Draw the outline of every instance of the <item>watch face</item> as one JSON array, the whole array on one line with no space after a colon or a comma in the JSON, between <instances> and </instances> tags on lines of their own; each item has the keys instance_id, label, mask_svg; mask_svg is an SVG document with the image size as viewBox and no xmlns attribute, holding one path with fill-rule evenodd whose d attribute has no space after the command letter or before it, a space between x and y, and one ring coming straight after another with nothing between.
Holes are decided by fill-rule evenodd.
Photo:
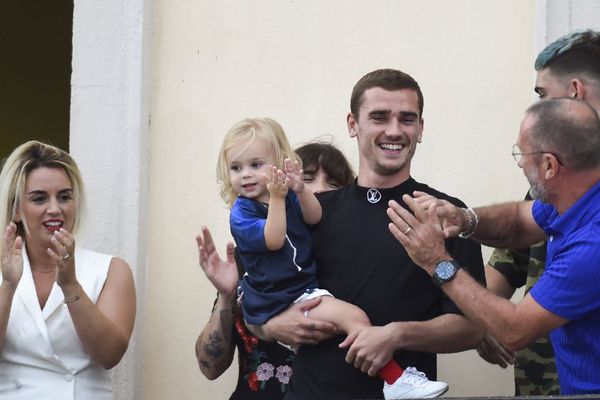
<instances>
[{"instance_id":1,"label":"watch face","mask_svg":"<svg viewBox=\"0 0 600 400\"><path fill-rule=\"evenodd\" d=\"M436 273L441 279L445 280L450 278L455 274L456 270L455 266L451 263L447 261L444 261L439 263L436 267Z\"/></svg>"}]
</instances>

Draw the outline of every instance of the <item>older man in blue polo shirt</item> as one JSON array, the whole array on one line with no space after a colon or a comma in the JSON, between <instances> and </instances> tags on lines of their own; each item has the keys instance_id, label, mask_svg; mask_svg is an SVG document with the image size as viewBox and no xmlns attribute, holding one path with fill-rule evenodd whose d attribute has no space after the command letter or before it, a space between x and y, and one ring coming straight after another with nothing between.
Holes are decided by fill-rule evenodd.
<instances>
[{"instance_id":1,"label":"older man in blue polo shirt","mask_svg":"<svg viewBox=\"0 0 600 400\"><path fill-rule=\"evenodd\" d=\"M600 393L600 196L600 120L595 110L583 101L571 98L559 98L540 101L529 108L522 123L517 143L513 149L513 155L529 181L535 201L514 202L473 209L458 208L444 201L419 193L403 198L415 215L392 201L388 213L391 219L390 230L405 247L413 260L427 271L466 315L478 323L510 349L517 350L549 332L555 351L561 394ZM522 248L547 238L548 252L546 269L538 282L522 302L516 305L491 293L474 280L449 256L444 247L444 237L457 236L470 237L484 244L496 247Z\"/></svg>"}]
</instances>

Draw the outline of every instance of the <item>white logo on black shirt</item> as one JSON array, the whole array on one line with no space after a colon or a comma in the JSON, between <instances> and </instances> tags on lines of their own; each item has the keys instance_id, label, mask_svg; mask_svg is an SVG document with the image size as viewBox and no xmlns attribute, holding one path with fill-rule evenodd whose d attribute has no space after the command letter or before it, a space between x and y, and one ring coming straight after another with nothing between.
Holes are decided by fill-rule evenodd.
<instances>
[{"instance_id":1,"label":"white logo on black shirt","mask_svg":"<svg viewBox=\"0 0 600 400\"><path fill-rule=\"evenodd\" d=\"M367 199L370 203L374 204L379 202L381 199L381 193L376 189L372 188L367 191Z\"/></svg>"}]
</instances>

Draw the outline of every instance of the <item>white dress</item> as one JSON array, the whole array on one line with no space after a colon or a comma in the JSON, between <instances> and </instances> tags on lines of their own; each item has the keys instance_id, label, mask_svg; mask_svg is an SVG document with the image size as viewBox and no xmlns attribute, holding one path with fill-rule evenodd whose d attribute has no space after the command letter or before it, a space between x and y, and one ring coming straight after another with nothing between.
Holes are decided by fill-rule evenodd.
<instances>
[{"instance_id":1,"label":"white dress","mask_svg":"<svg viewBox=\"0 0 600 400\"><path fill-rule=\"evenodd\" d=\"M74 399L107 400L112 399L112 385L110 372L94 362L84 350L75 330L67 305L63 304L64 296L61 290L55 282L44 308L40 308L26 252L23 248L23 274L14 296L4 345L0 354L0 400L25 399L65 400ZM112 256L77 248L75 254L77 279L90 299L96 303L106 280Z\"/></svg>"}]
</instances>

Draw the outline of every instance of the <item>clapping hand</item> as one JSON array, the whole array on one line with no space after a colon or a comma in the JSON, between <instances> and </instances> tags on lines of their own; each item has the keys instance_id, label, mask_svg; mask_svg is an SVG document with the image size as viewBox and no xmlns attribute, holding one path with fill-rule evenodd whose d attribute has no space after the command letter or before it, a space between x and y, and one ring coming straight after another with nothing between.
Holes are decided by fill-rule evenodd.
<instances>
[{"instance_id":1,"label":"clapping hand","mask_svg":"<svg viewBox=\"0 0 600 400\"><path fill-rule=\"evenodd\" d=\"M57 271L56 282L61 288L66 285L74 285L77 281L75 271L75 262L74 258L75 246L75 240L73 235L62 227L59 231L55 231L51 239L52 248L48 248L47 251L50 256L57 266Z\"/></svg>"},{"instance_id":2,"label":"clapping hand","mask_svg":"<svg viewBox=\"0 0 600 400\"><path fill-rule=\"evenodd\" d=\"M197 235L196 240L198 245L199 257L199 262L206 276L221 295L233 298L236 290L239 279L239 275L235 261L233 243L228 243L226 249L226 260L222 260L217 252L210 232L208 228L204 226L202 228L202 235Z\"/></svg>"},{"instance_id":3,"label":"clapping hand","mask_svg":"<svg viewBox=\"0 0 600 400\"><path fill-rule=\"evenodd\" d=\"M456 237L459 233L463 231L463 227L465 223L464 218L464 214L459 207L457 207L445 200L438 199L430 194L423 192L415 191L412 199L425 210L435 207L436 214L440 218L442 229L446 238Z\"/></svg>"},{"instance_id":4,"label":"clapping hand","mask_svg":"<svg viewBox=\"0 0 600 400\"><path fill-rule=\"evenodd\" d=\"M23 271L23 267L22 248L23 242L21 237L16 235L17 228L14 222L10 222L6 228L4 234L2 246L2 258L0 262L2 275L2 281L10 285L11 287L16 288L21 278Z\"/></svg>"},{"instance_id":5,"label":"clapping hand","mask_svg":"<svg viewBox=\"0 0 600 400\"><path fill-rule=\"evenodd\" d=\"M285 168L286 182L288 187L297 194L301 193L304 189L304 176L303 171L300 167L299 161L293 161L290 159L285 159Z\"/></svg>"},{"instance_id":6,"label":"clapping hand","mask_svg":"<svg viewBox=\"0 0 600 400\"><path fill-rule=\"evenodd\" d=\"M389 207L387 213L391 221L389 228L391 232L406 250L408 254L415 263L423 268L431 275L435 266L439 261L450 258L445 247L444 234L440 218L436 213L437 209L436 204L433 204L428 207L418 202L412 197L408 195L403 195L401 199L405 202L406 207L401 206L398 202L392 200L388 203Z\"/></svg>"},{"instance_id":7,"label":"clapping hand","mask_svg":"<svg viewBox=\"0 0 600 400\"><path fill-rule=\"evenodd\" d=\"M287 194L288 190L288 186L286 177L283 171L274 166L269 166L269 172L266 176L267 189L270 195L275 197L284 198Z\"/></svg>"}]
</instances>

